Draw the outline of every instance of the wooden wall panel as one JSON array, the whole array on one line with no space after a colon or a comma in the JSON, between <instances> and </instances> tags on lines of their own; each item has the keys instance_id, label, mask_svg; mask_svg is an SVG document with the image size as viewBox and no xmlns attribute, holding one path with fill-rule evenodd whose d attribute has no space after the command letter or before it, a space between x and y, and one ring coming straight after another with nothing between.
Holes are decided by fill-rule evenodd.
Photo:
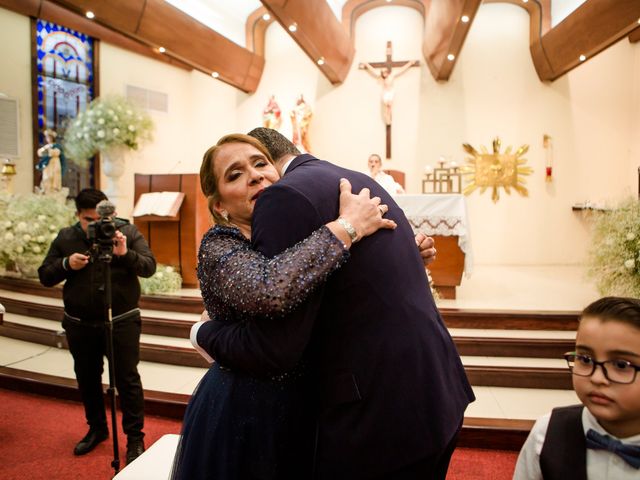
<instances>
[{"instance_id":1,"label":"wooden wall panel","mask_svg":"<svg viewBox=\"0 0 640 480\"><path fill-rule=\"evenodd\" d=\"M165 47L169 53L192 64L197 68L208 73L215 71L219 73L219 79L235 86L246 92L253 92L257 87L264 64L264 59L196 21L179 10L162 0L147 0L146 6L135 34L156 45Z\"/></svg>"},{"instance_id":2,"label":"wooden wall panel","mask_svg":"<svg viewBox=\"0 0 640 480\"><path fill-rule=\"evenodd\" d=\"M264 66L264 58L236 44L162 0L6 0L0 0L0 6L27 15L55 22L86 33L91 36L118 46L182 68L197 69L207 74L218 72L220 80L246 92L253 92L257 88ZM84 15L88 9L97 14L94 20L87 19ZM161 46L167 50L163 55L156 50Z\"/></svg>"},{"instance_id":3,"label":"wooden wall panel","mask_svg":"<svg viewBox=\"0 0 640 480\"><path fill-rule=\"evenodd\" d=\"M95 21L99 23L106 21L108 18L108 25L113 29L124 32L135 32L141 17L144 11L146 0L110 0L106 1L86 0L53 0L57 3L65 7L82 13L91 10L95 15Z\"/></svg>"},{"instance_id":4,"label":"wooden wall panel","mask_svg":"<svg viewBox=\"0 0 640 480\"><path fill-rule=\"evenodd\" d=\"M448 80L472 22L481 3L481 0L450 0L446 2L432 2L425 23L423 46L423 55L433 76L437 80ZM467 15L471 19L466 24L460 20L463 15ZM446 57L451 53L455 57L452 61Z\"/></svg>"},{"instance_id":5,"label":"wooden wall panel","mask_svg":"<svg viewBox=\"0 0 640 480\"><path fill-rule=\"evenodd\" d=\"M183 69L192 70L192 67L176 59L159 53L148 46L102 25L98 22L87 19L79 9L70 10L47 0L0 0L0 6L24 15L57 23L87 34L96 39L104 41L119 47Z\"/></svg>"},{"instance_id":6,"label":"wooden wall panel","mask_svg":"<svg viewBox=\"0 0 640 480\"><path fill-rule=\"evenodd\" d=\"M319 58L324 57L324 64L317 66L333 85L340 83L346 78L354 56L355 51L350 39L342 25L337 19L325 0L315 0L311 2L307 0L261 0L262 3L285 29L289 32L288 28L292 23L297 23L297 32L290 32L291 36L315 64Z\"/></svg>"},{"instance_id":7,"label":"wooden wall panel","mask_svg":"<svg viewBox=\"0 0 640 480\"><path fill-rule=\"evenodd\" d=\"M545 52L551 71L547 76L540 78L544 80L555 80L580 64L580 54L590 58L607 48L637 28L640 15L640 0L592 0L582 4L573 12L541 38L541 48Z\"/></svg>"},{"instance_id":8,"label":"wooden wall panel","mask_svg":"<svg viewBox=\"0 0 640 480\"><path fill-rule=\"evenodd\" d=\"M269 20L264 20L263 15L269 12L265 7L259 7L250 14L247 18L245 25L246 47L263 58L265 54L265 41L266 29L274 20L272 16L270 16Z\"/></svg>"},{"instance_id":9,"label":"wooden wall panel","mask_svg":"<svg viewBox=\"0 0 640 480\"><path fill-rule=\"evenodd\" d=\"M36 17L38 16L42 0L0 0L0 6L7 9L27 16Z\"/></svg>"},{"instance_id":10,"label":"wooden wall panel","mask_svg":"<svg viewBox=\"0 0 640 480\"><path fill-rule=\"evenodd\" d=\"M347 0L342 9L342 24L353 43L355 35L355 24L359 16L374 8L386 6L404 6L415 9L421 14L424 19L432 0L397 0L391 3L384 0Z\"/></svg>"}]
</instances>

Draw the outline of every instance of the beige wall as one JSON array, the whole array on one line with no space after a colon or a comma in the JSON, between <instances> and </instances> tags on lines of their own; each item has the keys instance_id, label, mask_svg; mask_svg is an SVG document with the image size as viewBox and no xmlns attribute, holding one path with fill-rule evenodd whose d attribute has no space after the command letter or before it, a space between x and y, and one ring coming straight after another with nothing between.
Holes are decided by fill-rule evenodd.
<instances>
[{"instance_id":1,"label":"beige wall","mask_svg":"<svg viewBox=\"0 0 640 480\"><path fill-rule=\"evenodd\" d=\"M555 82L547 84L538 81L528 48L529 18L521 7L503 4L481 5L449 82L434 81L421 56L422 18L412 9L394 6L375 9L361 16L356 25L355 58L345 83L333 87L279 25L274 24L267 30L265 70L256 94L248 95L200 73L183 71L103 43L101 50L101 93L124 93L126 83L169 94L169 113L152 113L156 126L155 141L132 155L123 184L128 200L120 213L129 212L133 194L133 173L197 172L203 151L222 135L234 131L245 132L261 123L261 112L273 93L283 111L283 134L292 131L287 116L300 92L315 111L310 131L313 154L364 172L370 152L384 153L384 127L380 113L380 85L357 66L359 62L383 60L386 40L393 40L395 59L421 59L421 68L412 68L396 80L392 166L408 172L408 192L419 193L425 164L434 165L441 154L463 163L462 143L489 147L494 136L500 136L504 146L529 144L528 163L535 171L527 180L529 198L503 194L497 205L477 191L467 198L476 264L574 264L582 262L589 243L588 220L570 209L573 202L613 200L637 190L637 168L640 163L640 46L625 39ZM29 23L27 19L0 9L0 37L17 47L0 57L0 92L21 98L22 105L23 162L30 166ZM554 144L554 183L545 184L543 134L550 134ZM31 171L19 165L19 186L25 190L31 189Z\"/></svg>"},{"instance_id":2,"label":"beige wall","mask_svg":"<svg viewBox=\"0 0 640 480\"><path fill-rule=\"evenodd\" d=\"M139 151L130 152L125 172L120 183L125 195L123 205L118 207L119 215L128 216L133 208L134 173L193 173L198 171L204 151L222 135L234 129L237 122L236 111L237 98L241 93L229 86L197 71L189 72L121 49L103 42L100 51L100 78L102 95L126 93L126 84L168 94L168 112L149 111L155 124L154 141L142 146ZM101 185L107 185L104 176Z\"/></svg>"},{"instance_id":3,"label":"beige wall","mask_svg":"<svg viewBox=\"0 0 640 480\"><path fill-rule=\"evenodd\" d=\"M4 46L0 59L0 93L12 98L18 98L20 122L19 127L20 157L15 160L17 173L13 180L15 192L26 192L31 191L33 182L31 105L31 77L30 22L29 18L4 9L0 8L0 44Z\"/></svg>"}]
</instances>

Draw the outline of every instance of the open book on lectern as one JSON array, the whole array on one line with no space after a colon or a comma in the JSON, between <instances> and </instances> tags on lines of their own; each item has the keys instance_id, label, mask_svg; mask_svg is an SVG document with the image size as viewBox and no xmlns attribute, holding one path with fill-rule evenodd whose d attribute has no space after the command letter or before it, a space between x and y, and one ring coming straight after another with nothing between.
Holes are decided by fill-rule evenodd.
<instances>
[{"instance_id":1,"label":"open book on lectern","mask_svg":"<svg viewBox=\"0 0 640 480\"><path fill-rule=\"evenodd\" d=\"M134 217L139 217L148 215L165 216L172 217L177 215L185 196L184 192L170 192L165 191L161 192L150 192L141 194L134 208L132 215Z\"/></svg>"}]
</instances>

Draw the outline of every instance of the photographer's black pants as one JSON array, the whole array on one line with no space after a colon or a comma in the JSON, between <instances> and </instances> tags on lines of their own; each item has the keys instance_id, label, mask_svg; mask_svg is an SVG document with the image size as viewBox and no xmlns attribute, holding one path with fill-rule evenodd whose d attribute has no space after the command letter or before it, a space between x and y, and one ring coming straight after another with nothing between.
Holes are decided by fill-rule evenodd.
<instances>
[{"instance_id":1,"label":"photographer's black pants","mask_svg":"<svg viewBox=\"0 0 640 480\"><path fill-rule=\"evenodd\" d=\"M103 323L97 324L71 319L65 315L62 325L66 332L69 348L74 360L74 368L84 406L87 422L91 429L108 430L102 384L103 359L107 351L107 328ZM144 402L142 384L137 368L139 361L139 346L141 323L139 312L135 314L113 322L113 331L115 371L115 381L122 411L122 427L125 434L133 438L143 438L144 410Z\"/></svg>"}]
</instances>

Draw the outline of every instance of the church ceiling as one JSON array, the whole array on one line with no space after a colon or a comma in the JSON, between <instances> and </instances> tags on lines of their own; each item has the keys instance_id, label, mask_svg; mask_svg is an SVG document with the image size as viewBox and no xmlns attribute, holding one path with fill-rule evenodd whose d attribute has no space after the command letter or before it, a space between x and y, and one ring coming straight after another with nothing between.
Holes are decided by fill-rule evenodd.
<instances>
[{"instance_id":1,"label":"church ceiling","mask_svg":"<svg viewBox=\"0 0 640 480\"><path fill-rule=\"evenodd\" d=\"M281 25L332 84L339 84L346 78L354 58L355 25L359 16L374 8L396 5L416 9L424 17L423 55L433 77L438 80L449 80L477 12L483 3L510 3L525 9L530 15L530 54L541 81L553 81L624 37L633 42L640 41L640 1L634 0L246 0L0 0L0 7L63 24L81 30L94 37L184 68L197 69L246 92L255 92L264 68L265 32L274 20ZM95 16L90 20L84 16L90 10Z\"/></svg>"}]
</instances>

